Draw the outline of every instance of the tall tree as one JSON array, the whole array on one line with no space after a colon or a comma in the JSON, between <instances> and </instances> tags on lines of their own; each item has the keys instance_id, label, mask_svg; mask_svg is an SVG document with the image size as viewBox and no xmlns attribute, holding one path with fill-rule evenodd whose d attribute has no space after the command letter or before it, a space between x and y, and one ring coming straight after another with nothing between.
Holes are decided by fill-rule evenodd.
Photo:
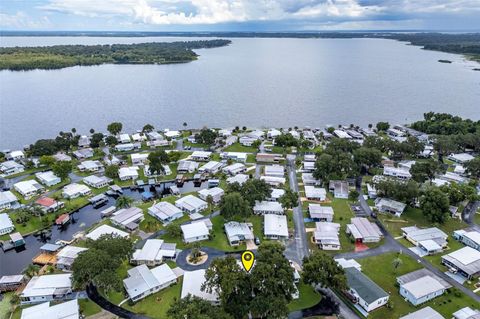
<instances>
[{"instance_id":1,"label":"tall tree","mask_svg":"<svg viewBox=\"0 0 480 319\"><path fill-rule=\"evenodd\" d=\"M431 159L421 162L417 162L413 164L410 170L411 176L412 174L412 179L419 183L422 183L428 180L431 182L434 178L436 174L441 172L441 166L436 160Z\"/></svg>"},{"instance_id":2,"label":"tall tree","mask_svg":"<svg viewBox=\"0 0 480 319\"><path fill-rule=\"evenodd\" d=\"M55 175L61 178L61 180L65 180L69 175L72 171L72 163L69 161L57 161L59 162L55 162L52 166L52 170Z\"/></svg>"},{"instance_id":3,"label":"tall tree","mask_svg":"<svg viewBox=\"0 0 480 319\"><path fill-rule=\"evenodd\" d=\"M195 135L195 140L200 143L210 146L214 144L217 137L218 137L218 133L215 131L207 128L203 128L200 132Z\"/></svg>"},{"instance_id":4,"label":"tall tree","mask_svg":"<svg viewBox=\"0 0 480 319\"><path fill-rule=\"evenodd\" d=\"M252 209L248 201L244 199L240 193L237 192L227 193L227 194L223 196L220 205L220 212L223 217L228 220L234 219L241 220L250 216L252 212Z\"/></svg>"},{"instance_id":5,"label":"tall tree","mask_svg":"<svg viewBox=\"0 0 480 319\"><path fill-rule=\"evenodd\" d=\"M377 130L380 131L385 131L389 129L390 128L390 124L387 122L378 122L376 125Z\"/></svg>"},{"instance_id":6,"label":"tall tree","mask_svg":"<svg viewBox=\"0 0 480 319\"><path fill-rule=\"evenodd\" d=\"M480 157L477 157L473 159L465 164L467 173L476 178L480 178Z\"/></svg>"},{"instance_id":7,"label":"tall tree","mask_svg":"<svg viewBox=\"0 0 480 319\"><path fill-rule=\"evenodd\" d=\"M312 254L304 259L303 266L303 281L308 284L315 285L319 285L325 287L329 287L340 290L345 290L347 287L347 282L345 274L342 268L336 262L331 255L319 250L315 250Z\"/></svg>"},{"instance_id":8,"label":"tall tree","mask_svg":"<svg viewBox=\"0 0 480 319\"><path fill-rule=\"evenodd\" d=\"M106 166L105 171L105 176L106 176L113 179L118 177L119 175L119 166L114 164Z\"/></svg>"},{"instance_id":9,"label":"tall tree","mask_svg":"<svg viewBox=\"0 0 480 319\"><path fill-rule=\"evenodd\" d=\"M150 124L146 124L145 126L144 124L144 128L143 126L142 132L146 133L148 132L152 132L154 130L154 126Z\"/></svg>"},{"instance_id":10,"label":"tall tree","mask_svg":"<svg viewBox=\"0 0 480 319\"><path fill-rule=\"evenodd\" d=\"M368 168L378 166L381 164L382 158L382 152L379 150L375 148L364 147L360 147L353 152L354 158L354 160L357 164L366 166L368 170Z\"/></svg>"},{"instance_id":11,"label":"tall tree","mask_svg":"<svg viewBox=\"0 0 480 319\"><path fill-rule=\"evenodd\" d=\"M123 195L119 197L118 197L116 201L116 207L119 208L126 208L130 207L133 202L133 199L130 197Z\"/></svg>"},{"instance_id":12,"label":"tall tree","mask_svg":"<svg viewBox=\"0 0 480 319\"><path fill-rule=\"evenodd\" d=\"M288 209L298 206L298 202L299 198L298 193L290 189L286 189L285 192L278 200L281 204L283 208Z\"/></svg>"},{"instance_id":13,"label":"tall tree","mask_svg":"<svg viewBox=\"0 0 480 319\"><path fill-rule=\"evenodd\" d=\"M122 123L118 122L112 122L107 126L107 130L111 133L109 134L115 135L119 134L122 130L123 126Z\"/></svg>"},{"instance_id":14,"label":"tall tree","mask_svg":"<svg viewBox=\"0 0 480 319\"><path fill-rule=\"evenodd\" d=\"M165 171L164 165L169 163L169 157L167 153L163 150L159 150L157 151L151 152L148 156L149 166L149 170L150 174L154 175L155 174L163 174Z\"/></svg>"},{"instance_id":15,"label":"tall tree","mask_svg":"<svg viewBox=\"0 0 480 319\"><path fill-rule=\"evenodd\" d=\"M449 200L448 196L444 193L437 187L429 187L423 194L420 198L420 208L427 219L432 222L437 223L444 223L449 217L450 212L449 211Z\"/></svg>"},{"instance_id":16,"label":"tall tree","mask_svg":"<svg viewBox=\"0 0 480 319\"><path fill-rule=\"evenodd\" d=\"M231 319L233 317L228 314L221 308L213 305L210 302L195 296L188 295L187 297L179 299L174 299L174 303L170 307L167 312L167 317L170 319Z\"/></svg>"}]
</instances>

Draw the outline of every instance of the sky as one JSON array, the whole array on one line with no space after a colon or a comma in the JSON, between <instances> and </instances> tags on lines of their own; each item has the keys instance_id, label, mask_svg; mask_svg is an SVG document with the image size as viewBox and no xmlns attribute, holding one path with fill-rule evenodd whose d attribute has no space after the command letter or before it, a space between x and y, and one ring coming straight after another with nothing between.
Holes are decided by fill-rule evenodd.
<instances>
[{"instance_id":1,"label":"sky","mask_svg":"<svg viewBox=\"0 0 480 319\"><path fill-rule=\"evenodd\" d=\"M325 31L348 30L421 30L454 31L480 31L480 0L0 0L0 30L105 31Z\"/></svg>"}]
</instances>

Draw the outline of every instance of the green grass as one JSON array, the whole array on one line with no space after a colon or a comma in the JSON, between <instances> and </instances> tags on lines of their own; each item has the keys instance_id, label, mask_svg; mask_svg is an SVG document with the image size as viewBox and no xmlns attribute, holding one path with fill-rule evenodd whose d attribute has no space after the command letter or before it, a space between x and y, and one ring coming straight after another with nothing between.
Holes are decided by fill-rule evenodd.
<instances>
[{"instance_id":1,"label":"green grass","mask_svg":"<svg viewBox=\"0 0 480 319\"><path fill-rule=\"evenodd\" d=\"M89 299L79 299L78 302L79 302L80 312L81 312L83 316L87 317L98 313L101 312L102 308L95 303Z\"/></svg>"},{"instance_id":2,"label":"green grass","mask_svg":"<svg viewBox=\"0 0 480 319\"><path fill-rule=\"evenodd\" d=\"M223 149L224 152L239 152L254 153L258 151L258 148L253 147L245 146L239 143L235 143Z\"/></svg>"},{"instance_id":3,"label":"green grass","mask_svg":"<svg viewBox=\"0 0 480 319\"><path fill-rule=\"evenodd\" d=\"M163 319L168 318L166 314L168 310L175 300L180 298L181 289L182 285L182 279L181 277L177 283L159 292L149 296L141 300L133 305L126 303L121 305L126 309L136 313L145 315L151 318L159 319Z\"/></svg>"},{"instance_id":4,"label":"green grass","mask_svg":"<svg viewBox=\"0 0 480 319\"><path fill-rule=\"evenodd\" d=\"M289 303L288 306L289 311L296 311L308 308L313 306L317 304L321 299L321 295L317 292L315 290L312 286L302 282L297 285L299 292L299 299L294 300Z\"/></svg>"},{"instance_id":5,"label":"green grass","mask_svg":"<svg viewBox=\"0 0 480 319\"><path fill-rule=\"evenodd\" d=\"M390 296L390 300L394 308L382 307L370 313L369 318L375 319L392 318L397 318L420 309L426 306L430 306L447 318L451 317L452 313L461 308L468 306L476 308L475 301L463 294L457 297L451 292L447 293L424 304L418 307L413 306L402 298L399 293L399 288L395 285L397 277L422 268L422 266L415 260L407 256L394 253L388 253L373 257L357 260L362 266L363 272L386 291ZM393 260L398 257L402 260L402 264L395 270L392 264Z\"/></svg>"},{"instance_id":6,"label":"green grass","mask_svg":"<svg viewBox=\"0 0 480 319\"><path fill-rule=\"evenodd\" d=\"M207 241L202 242L203 246L209 247L224 251L238 251L246 249L246 245L242 244L238 246L233 247L229 244L225 233L224 232L224 227L225 219L221 216L217 216L211 219L213 226L211 239Z\"/></svg>"}]
</instances>

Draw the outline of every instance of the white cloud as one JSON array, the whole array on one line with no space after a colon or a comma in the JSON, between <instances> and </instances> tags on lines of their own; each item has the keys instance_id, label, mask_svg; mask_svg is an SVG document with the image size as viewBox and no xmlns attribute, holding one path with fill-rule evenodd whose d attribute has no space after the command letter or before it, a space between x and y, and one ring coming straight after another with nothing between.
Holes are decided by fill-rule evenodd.
<instances>
[{"instance_id":1,"label":"white cloud","mask_svg":"<svg viewBox=\"0 0 480 319\"><path fill-rule=\"evenodd\" d=\"M39 18L35 19L32 18L28 15L22 11L18 11L14 14L0 13L0 27L8 29L45 29L51 26L52 24L47 16L43 16Z\"/></svg>"}]
</instances>

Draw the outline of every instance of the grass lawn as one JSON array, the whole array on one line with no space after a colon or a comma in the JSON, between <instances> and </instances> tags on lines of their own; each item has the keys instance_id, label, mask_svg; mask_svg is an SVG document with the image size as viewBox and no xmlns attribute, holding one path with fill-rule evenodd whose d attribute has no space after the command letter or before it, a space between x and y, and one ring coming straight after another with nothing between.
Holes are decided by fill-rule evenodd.
<instances>
[{"instance_id":1,"label":"grass lawn","mask_svg":"<svg viewBox=\"0 0 480 319\"><path fill-rule=\"evenodd\" d=\"M299 299L294 300L289 303L288 306L289 311L295 311L305 309L313 306L317 304L321 299L321 295L317 292L316 292L312 286L302 282L297 285L300 295Z\"/></svg>"},{"instance_id":2,"label":"grass lawn","mask_svg":"<svg viewBox=\"0 0 480 319\"><path fill-rule=\"evenodd\" d=\"M181 277L178 282L172 286L152 295L151 295L132 305L126 303L121 305L126 309L136 313L145 315L151 318L162 319L167 318L166 314L171 305L174 303L175 299L179 299L181 291L183 277Z\"/></svg>"},{"instance_id":3,"label":"grass lawn","mask_svg":"<svg viewBox=\"0 0 480 319\"><path fill-rule=\"evenodd\" d=\"M90 316L98 313L103 309L95 303L89 299L80 299L78 300L79 302L80 312L81 312L84 317Z\"/></svg>"},{"instance_id":4,"label":"grass lawn","mask_svg":"<svg viewBox=\"0 0 480 319\"><path fill-rule=\"evenodd\" d=\"M416 208L407 207L407 208L400 218L398 218L392 215L379 214L378 217L381 221L387 230L395 237L401 236L402 234L401 228L409 226L427 227L431 227L435 226L444 231L446 234L451 235L454 230L461 229L468 226L462 221L458 219L450 219L443 224L434 225L426 219L423 215L421 210Z\"/></svg>"},{"instance_id":5,"label":"grass lawn","mask_svg":"<svg viewBox=\"0 0 480 319\"><path fill-rule=\"evenodd\" d=\"M239 152L254 153L258 151L258 148L245 146L239 143L235 143L223 149L224 152Z\"/></svg>"},{"instance_id":6,"label":"grass lawn","mask_svg":"<svg viewBox=\"0 0 480 319\"><path fill-rule=\"evenodd\" d=\"M224 232L224 227L225 219L221 216L217 216L211 219L213 226L213 233L210 240L202 242L202 246L211 247L219 250L226 251L240 251L246 249L246 245L242 244L238 246L233 247L229 244L226 236Z\"/></svg>"},{"instance_id":7,"label":"grass lawn","mask_svg":"<svg viewBox=\"0 0 480 319\"><path fill-rule=\"evenodd\" d=\"M375 319L392 318L397 318L420 309L426 306L429 306L436 310L446 318L450 318L453 312L466 306L477 307L476 302L465 295L461 294L457 297L454 292L449 292L418 307L412 305L406 301L399 295L399 290L395 285L397 277L416 270L422 268L414 259L404 255L397 255L397 253L388 253L377 256L358 260L362 267L363 272L386 291L390 294L390 298L393 308L382 307L370 313L369 318ZM392 264L393 260L398 257L402 260L402 264L395 271Z\"/></svg>"}]
</instances>

